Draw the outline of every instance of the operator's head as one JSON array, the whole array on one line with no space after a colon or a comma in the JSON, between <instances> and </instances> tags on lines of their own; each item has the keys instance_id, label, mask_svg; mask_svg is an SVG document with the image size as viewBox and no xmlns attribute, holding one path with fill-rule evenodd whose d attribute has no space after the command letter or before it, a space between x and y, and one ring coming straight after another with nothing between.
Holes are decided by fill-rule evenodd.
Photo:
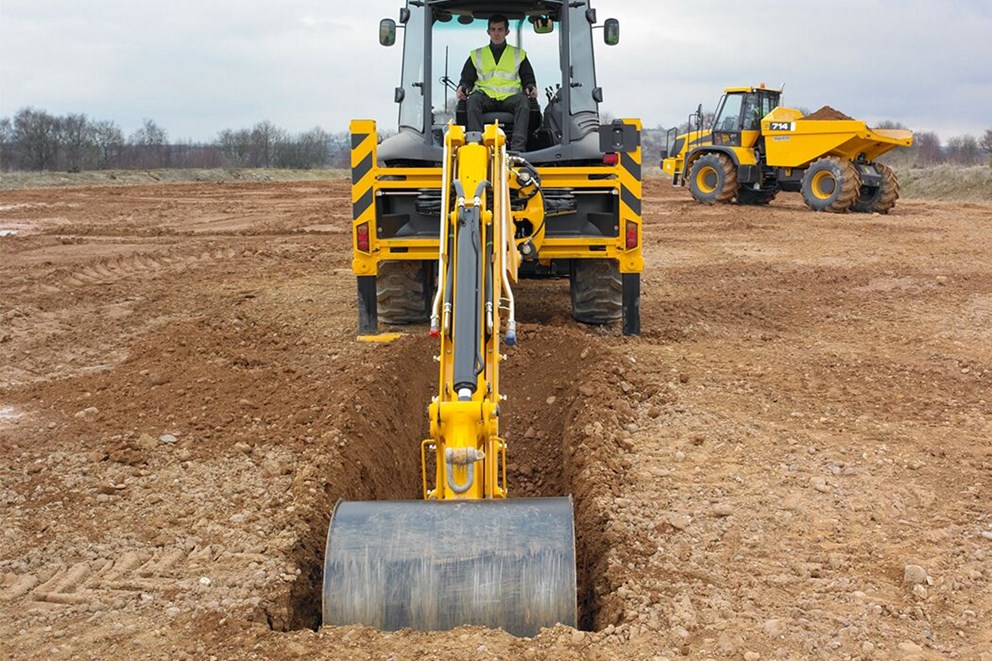
<instances>
[{"instance_id":1,"label":"operator's head","mask_svg":"<svg viewBox=\"0 0 992 661\"><path fill-rule=\"evenodd\" d=\"M490 17L488 21L488 27L487 31L493 44L498 45L502 45L505 41L509 31L509 22L507 18L499 13Z\"/></svg>"}]
</instances>

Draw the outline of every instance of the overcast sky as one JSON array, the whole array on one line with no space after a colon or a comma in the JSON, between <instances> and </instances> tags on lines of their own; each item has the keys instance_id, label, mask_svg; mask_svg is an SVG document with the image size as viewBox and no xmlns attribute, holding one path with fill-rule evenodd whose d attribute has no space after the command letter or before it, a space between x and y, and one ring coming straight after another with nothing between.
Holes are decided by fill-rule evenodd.
<instances>
[{"instance_id":1,"label":"overcast sky","mask_svg":"<svg viewBox=\"0 0 992 661\"><path fill-rule=\"evenodd\" d=\"M332 132L347 130L350 118L369 117L386 127L396 126L396 108L391 99L400 74L400 47L382 48L377 41L377 20L397 16L402 0L170 0L0 0L0 117L9 117L27 105L55 114L84 113L93 118L115 120L128 134L152 117L174 139L210 140L222 129L249 127L264 118L294 133L318 126ZM604 109L615 116L640 117L647 127L678 124L699 102L712 111L723 87L765 82L772 88L785 83L785 105L813 110L828 104L852 116L872 122L895 120L919 131L936 131L943 140L966 133L979 135L992 126L992 0L834 0L829 3L644 0L601 0L594 2L600 21L611 16L621 19L621 45L605 48L597 32L599 81L605 92ZM457 70L465 54L451 60ZM487 39L480 28L480 46Z\"/></svg>"}]
</instances>

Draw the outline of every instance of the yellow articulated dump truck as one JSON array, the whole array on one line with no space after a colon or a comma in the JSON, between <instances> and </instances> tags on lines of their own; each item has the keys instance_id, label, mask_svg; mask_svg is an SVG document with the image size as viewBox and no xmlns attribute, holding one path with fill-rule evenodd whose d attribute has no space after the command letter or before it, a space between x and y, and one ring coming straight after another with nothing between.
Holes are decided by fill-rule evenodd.
<instances>
[{"instance_id":1,"label":"yellow articulated dump truck","mask_svg":"<svg viewBox=\"0 0 992 661\"><path fill-rule=\"evenodd\" d=\"M501 407L505 399L499 379L503 351L517 343L514 293L526 276L569 277L572 317L586 324L618 323L625 335L639 335L640 274L642 270L640 121L633 119L601 123L598 109L604 95L596 80L593 36L600 33L609 47L619 42L619 23L611 18L600 24L588 0L407 0L396 20L384 18L379 27L380 44L391 47L402 33L402 75L393 96L400 109L396 133L382 138L372 120L352 121L353 270L357 278L358 328L362 339L384 339L378 324L423 324L437 341L438 391L427 407L429 438L411 440L410 452L421 456L420 499L401 501L339 501L330 517L323 575L323 624L361 624L384 629L446 630L463 625L498 627L516 636L531 636L557 623L578 627L576 544L571 496L513 499L507 480L508 441L501 435ZM530 106L529 118L503 112L472 114L472 95L480 93L448 79L446 63L433 56L451 49L461 63L470 53L481 62L478 83L499 74L500 89L524 87L508 69L532 58L537 80L548 86L546 104L538 104L536 86L513 94ZM514 46L476 48L508 30L527 50ZM492 71L497 49L507 70ZM452 108L448 93L464 102Z\"/></svg>"},{"instance_id":2,"label":"yellow articulated dump truck","mask_svg":"<svg viewBox=\"0 0 992 661\"><path fill-rule=\"evenodd\" d=\"M911 146L913 137L911 131L874 129L827 106L807 116L795 109L780 106L781 91L762 87L735 87L726 89L709 128L704 128L701 106L690 116L688 133L678 135L669 130L666 148L662 153L662 170L672 176L674 186L687 186L695 200L704 203L768 204L779 191L801 192L808 207L816 211L886 213L894 207L899 194L898 180L891 168L877 161L878 157L895 148Z\"/></svg>"}]
</instances>

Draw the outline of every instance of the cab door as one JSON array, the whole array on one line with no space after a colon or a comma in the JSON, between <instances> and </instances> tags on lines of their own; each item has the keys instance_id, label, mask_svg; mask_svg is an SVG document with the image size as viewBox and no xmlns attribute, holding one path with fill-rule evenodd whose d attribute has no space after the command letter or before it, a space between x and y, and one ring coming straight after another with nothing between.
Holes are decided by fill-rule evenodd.
<instances>
[{"instance_id":1,"label":"cab door","mask_svg":"<svg viewBox=\"0 0 992 661\"><path fill-rule=\"evenodd\" d=\"M740 147L742 143L742 111L746 94L736 92L724 94L715 116L712 130L713 144L717 146L727 146Z\"/></svg>"}]
</instances>

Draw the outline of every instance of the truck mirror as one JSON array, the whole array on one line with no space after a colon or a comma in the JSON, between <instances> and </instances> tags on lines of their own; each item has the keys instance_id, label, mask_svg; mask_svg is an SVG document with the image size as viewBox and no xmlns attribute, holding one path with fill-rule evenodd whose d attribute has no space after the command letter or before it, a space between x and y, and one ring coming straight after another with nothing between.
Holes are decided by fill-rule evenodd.
<instances>
[{"instance_id":1,"label":"truck mirror","mask_svg":"<svg viewBox=\"0 0 992 661\"><path fill-rule=\"evenodd\" d=\"M545 16L534 19L533 24L535 33L540 34L550 34L554 30L553 23L550 17Z\"/></svg>"},{"instance_id":2,"label":"truck mirror","mask_svg":"<svg viewBox=\"0 0 992 661\"><path fill-rule=\"evenodd\" d=\"M619 20L612 18L605 20L604 29L604 41L606 45L613 46L618 44L620 40L620 29Z\"/></svg>"},{"instance_id":3,"label":"truck mirror","mask_svg":"<svg viewBox=\"0 0 992 661\"><path fill-rule=\"evenodd\" d=\"M391 19L381 19L379 26L379 43L384 46L391 46L395 44L396 40L396 22Z\"/></svg>"}]
</instances>

